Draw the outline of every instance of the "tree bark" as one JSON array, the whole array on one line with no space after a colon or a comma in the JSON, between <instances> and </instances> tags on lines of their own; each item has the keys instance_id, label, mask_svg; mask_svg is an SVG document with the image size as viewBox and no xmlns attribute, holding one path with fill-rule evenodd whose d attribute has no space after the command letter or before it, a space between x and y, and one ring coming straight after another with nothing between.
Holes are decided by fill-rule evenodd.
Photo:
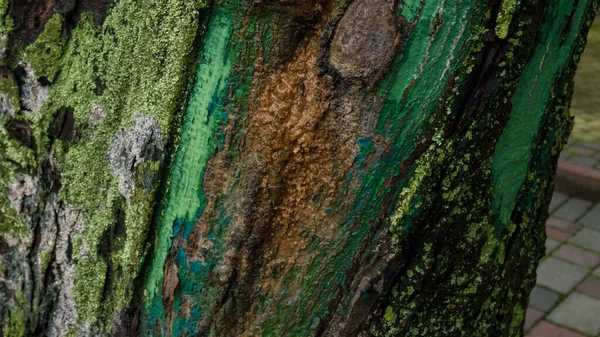
<instances>
[{"instance_id":1,"label":"tree bark","mask_svg":"<svg viewBox=\"0 0 600 337\"><path fill-rule=\"evenodd\" d=\"M544 253L544 226L558 157L572 126L569 107L577 62L598 7L597 0L402 0L278 0L112 0L0 0L0 307L0 336L520 336L537 263Z\"/></svg>"}]
</instances>

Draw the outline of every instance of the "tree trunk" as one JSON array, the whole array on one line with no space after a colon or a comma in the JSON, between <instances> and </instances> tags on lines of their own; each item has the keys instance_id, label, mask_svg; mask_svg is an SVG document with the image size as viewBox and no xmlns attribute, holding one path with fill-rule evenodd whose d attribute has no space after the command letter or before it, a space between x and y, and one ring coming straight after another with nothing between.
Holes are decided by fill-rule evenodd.
<instances>
[{"instance_id":1,"label":"tree trunk","mask_svg":"<svg viewBox=\"0 0 600 337\"><path fill-rule=\"evenodd\" d=\"M573 74L599 3L595 0L402 0L252 0L46 0L0 0L0 315L1 336L520 336L538 261L544 255L544 227L557 159L573 124L569 114Z\"/></svg>"}]
</instances>

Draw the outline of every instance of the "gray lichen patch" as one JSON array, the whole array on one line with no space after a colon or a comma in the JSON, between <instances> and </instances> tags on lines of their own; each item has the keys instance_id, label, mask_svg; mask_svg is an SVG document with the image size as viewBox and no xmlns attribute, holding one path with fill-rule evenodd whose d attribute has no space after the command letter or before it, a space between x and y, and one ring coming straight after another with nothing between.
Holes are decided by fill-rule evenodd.
<instances>
[{"instance_id":1,"label":"gray lichen patch","mask_svg":"<svg viewBox=\"0 0 600 337\"><path fill-rule=\"evenodd\" d=\"M56 246L54 252L55 260L52 266L52 271L54 275L61 275L51 286L56 295L54 312L53 312L47 332L49 336L66 336L76 323L77 317L77 308L73 290L77 281L76 274L76 265L71 256L72 255L70 246L74 235L78 235L83 225L83 214L79 209L67 204L57 203L55 199L50 205L50 211L53 211L55 217L50 216L49 222L56 224L57 230Z\"/></svg>"},{"instance_id":2,"label":"gray lichen patch","mask_svg":"<svg viewBox=\"0 0 600 337\"><path fill-rule=\"evenodd\" d=\"M12 182L9 185L8 195L11 207L19 212L24 212L28 209L33 208L36 201L36 196L38 192L38 179L34 177L27 175L23 175L20 179Z\"/></svg>"},{"instance_id":3,"label":"gray lichen patch","mask_svg":"<svg viewBox=\"0 0 600 337\"><path fill-rule=\"evenodd\" d=\"M16 110L14 106L11 101L11 98L9 93L4 91L0 91L0 118L4 115L8 115L10 116L14 115L14 114Z\"/></svg>"},{"instance_id":4,"label":"gray lichen patch","mask_svg":"<svg viewBox=\"0 0 600 337\"><path fill-rule=\"evenodd\" d=\"M6 54L8 45L8 36L5 34L0 34L0 60L2 60L3 60L6 58ZM2 62L0 61L0 62L1 64Z\"/></svg>"},{"instance_id":5,"label":"gray lichen patch","mask_svg":"<svg viewBox=\"0 0 600 337\"><path fill-rule=\"evenodd\" d=\"M31 65L26 62L21 62L20 65L25 71L25 75L23 78L23 83L21 86L21 103L23 109L30 112L33 116L37 116L38 113L43 104L46 100L48 96L48 87L41 84L38 80Z\"/></svg>"},{"instance_id":6,"label":"gray lichen patch","mask_svg":"<svg viewBox=\"0 0 600 337\"><path fill-rule=\"evenodd\" d=\"M105 116L105 112L103 108L102 107L98 105L94 105L90 110L89 119L89 123L92 125L97 125L101 124L104 120Z\"/></svg>"},{"instance_id":7,"label":"gray lichen patch","mask_svg":"<svg viewBox=\"0 0 600 337\"><path fill-rule=\"evenodd\" d=\"M398 19L393 12L394 6L393 1L383 0L357 0L350 5L340 21L330 46L330 63L344 78L361 78L368 83L373 83L379 79L393 58L399 45L403 34Z\"/></svg>"},{"instance_id":8,"label":"gray lichen patch","mask_svg":"<svg viewBox=\"0 0 600 337\"><path fill-rule=\"evenodd\" d=\"M163 150L163 143L161 131L154 117L149 117L139 116L135 121L133 126L129 129L115 135L112 139L109 148L109 163L113 174L119 178L119 192L128 199L133 195L136 170L137 166L147 160L150 160Z\"/></svg>"}]
</instances>

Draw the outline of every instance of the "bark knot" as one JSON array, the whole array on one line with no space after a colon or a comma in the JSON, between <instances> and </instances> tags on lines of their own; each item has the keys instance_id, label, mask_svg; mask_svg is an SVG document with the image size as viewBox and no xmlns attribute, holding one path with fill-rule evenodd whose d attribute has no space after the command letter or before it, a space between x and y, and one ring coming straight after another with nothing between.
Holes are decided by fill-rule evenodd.
<instances>
[{"instance_id":1,"label":"bark knot","mask_svg":"<svg viewBox=\"0 0 600 337\"><path fill-rule=\"evenodd\" d=\"M341 20L331 41L329 60L331 66L342 76L346 78L360 78L371 84L379 79L395 55L403 36L401 26L394 12L394 3L387 0L357 0L350 5Z\"/></svg>"}]
</instances>

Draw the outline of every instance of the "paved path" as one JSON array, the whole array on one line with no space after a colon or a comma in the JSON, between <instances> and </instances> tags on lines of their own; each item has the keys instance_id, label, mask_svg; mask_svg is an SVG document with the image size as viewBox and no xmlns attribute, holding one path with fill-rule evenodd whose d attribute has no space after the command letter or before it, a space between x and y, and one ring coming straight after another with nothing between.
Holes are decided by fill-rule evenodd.
<instances>
[{"instance_id":1,"label":"paved path","mask_svg":"<svg viewBox=\"0 0 600 337\"><path fill-rule=\"evenodd\" d=\"M583 140L583 139L572 136L561 153L560 160L571 162L571 163L591 168L600 169L600 143L592 142Z\"/></svg>"},{"instance_id":2,"label":"paved path","mask_svg":"<svg viewBox=\"0 0 600 337\"><path fill-rule=\"evenodd\" d=\"M600 337L600 205L555 192L549 209L551 216L546 225L548 238L546 244L546 256L541 262L537 271L538 276L537 283L531 294L525 327L528 337Z\"/></svg>"}]
</instances>

